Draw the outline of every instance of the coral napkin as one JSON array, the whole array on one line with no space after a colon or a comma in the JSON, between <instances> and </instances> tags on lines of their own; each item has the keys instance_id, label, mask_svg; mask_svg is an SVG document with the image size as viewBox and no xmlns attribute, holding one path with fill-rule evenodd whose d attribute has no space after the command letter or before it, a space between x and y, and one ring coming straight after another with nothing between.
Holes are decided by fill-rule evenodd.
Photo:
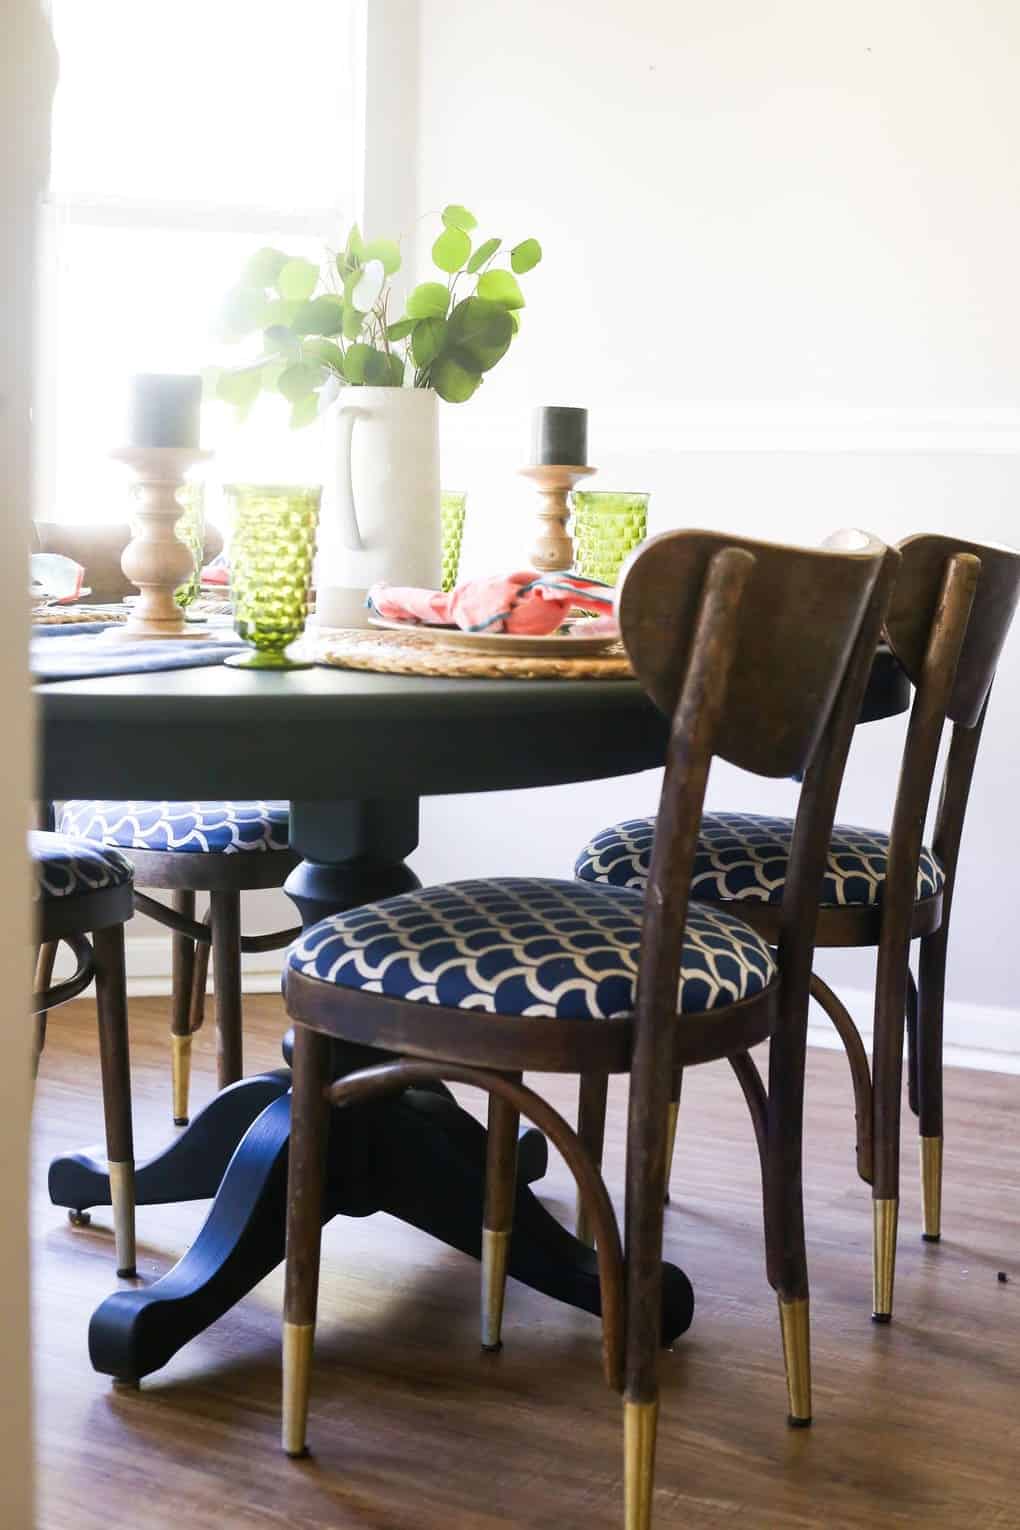
<instances>
[{"instance_id":1,"label":"coral napkin","mask_svg":"<svg viewBox=\"0 0 1020 1530\"><path fill-rule=\"evenodd\" d=\"M562 573L540 574L527 570L505 575L469 580L449 593L377 583L368 592L367 603L370 609L385 620L414 621L429 625L456 626L467 632L511 633L540 636L554 632L574 608L594 613L602 619L584 626L593 635L605 635L616 631L612 586Z\"/></svg>"}]
</instances>

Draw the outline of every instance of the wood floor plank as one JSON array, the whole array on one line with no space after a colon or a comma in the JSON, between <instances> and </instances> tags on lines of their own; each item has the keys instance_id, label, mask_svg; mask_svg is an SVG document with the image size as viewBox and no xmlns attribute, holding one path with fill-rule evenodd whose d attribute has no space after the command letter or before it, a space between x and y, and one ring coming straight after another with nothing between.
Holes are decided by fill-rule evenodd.
<instances>
[{"instance_id":1,"label":"wood floor plank","mask_svg":"<svg viewBox=\"0 0 1020 1530\"><path fill-rule=\"evenodd\" d=\"M280 1271L135 1393L116 1392L89 1368L85 1337L90 1311L115 1286L109 1212L97 1211L92 1228L74 1231L45 1196L46 1164L56 1152L103 1138L93 1008L84 1000L53 1015L37 1091L33 1196L36 1384L41 1530L320 1530L488 1530L509 1524L539 1530L617 1530L621 1520L619 1403L601 1384L597 1322L510 1282L501 1355L481 1355L477 1342L477 1265L386 1217L334 1222L326 1231L310 1432L314 1458L291 1464L278 1451ZM832 1052L809 1054L806 1185L812 1300L816 1425L809 1431L788 1430L775 1301L764 1280L758 1172L750 1124L727 1068L691 1069L685 1084L666 1233L667 1254L689 1272L697 1293L694 1326L664 1358L656 1514L657 1530L860 1530L861 1526L1020 1530L1020 1079L975 1072L948 1073L944 1242L921 1244L914 1147L907 1137L895 1321L888 1329L870 1324L870 1196L854 1175L852 1100L844 1060ZM136 1137L143 1155L170 1135L168 1003L152 999L131 1005ZM139 1272L147 1282L171 1266L200 1225L206 1205L139 1210ZM269 997L246 1000L246 1066L252 1070L279 1064L280 1001ZM615 1195L622 1182L624 1092L613 1083L607 1134L607 1180ZM193 1105L211 1096L216 1080L212 1030L195 1039ZM568 1223L574 1203L566 1168L555 1158L540 1193ZM548 1096L571 1115L574 1084L543 1079ZM482 1098L464 1093L465 1103L482 1116Z\"/></svg>"}]
</instances>

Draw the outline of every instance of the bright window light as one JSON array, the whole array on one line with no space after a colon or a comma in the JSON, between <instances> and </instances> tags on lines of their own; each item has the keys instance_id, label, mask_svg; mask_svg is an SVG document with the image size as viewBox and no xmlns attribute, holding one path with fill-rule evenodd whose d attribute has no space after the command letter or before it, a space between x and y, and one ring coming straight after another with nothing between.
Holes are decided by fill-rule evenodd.
<instances>
[{"instance_id":1,"label":"bright window light","mask_svg":"<svg viewBox=\"0 0 1020 1530\"><path fill-rule=\"evenodd\" d=\"M108 462L107 450L122 443L126 380L138 371L193 371L242 357L213 338L217 312L249 254L270 243L316 260L341 243L354 206L359 141L353 0L110 0L52 0L53 25L60 57L60 80L54 105L48 253L44 268L40 411L42 518L80 521L125 519L127 511L125 471ZM267 470L313 479L320 474L315 431L290 435L285 403L269 399L240 432L223 405L205 411L204 443L217 451L216 477L257 476Z\"/></svg>"}]
</instances>

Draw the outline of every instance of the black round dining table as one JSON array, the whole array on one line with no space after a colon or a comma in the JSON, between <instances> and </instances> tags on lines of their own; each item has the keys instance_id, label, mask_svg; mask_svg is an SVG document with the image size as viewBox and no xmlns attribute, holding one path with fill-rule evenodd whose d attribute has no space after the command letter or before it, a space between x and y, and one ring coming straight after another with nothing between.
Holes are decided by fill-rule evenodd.
<instances>
[{"instance_id":1,"label":"black round dining table","mask_svg":"<svg viewBox=\"0 0 1020 1530\"><path fill-rule=\"evenodd\" d=\"M215 667L56 682L38 687L40 798L289 799L291 846L303 857L285 886L305 922L419 885L405 859L418 846L420 797L546 786L618 776L659 766L664 756L668 725L634 681L410 678L323 668L275 674ZM128 1382L150 1374L254 1287L283 1258L290 1073L283 1068L239 1081L220 1093L166 1149L136 1169L138 1204L214 1198L198 1237L174 1268L149 1286L117 1290L93 1314L88 1339L94 1368ZM324 1218L387 1211L476 1258L480 1252L485 1153L485 1130L445 1091L411 1089L399 1097L332 1112ZM539 1132L524 1129L509 1273L526 1284L596 1315L600 1310L596 1257L548 1212L530 1187L546 1170L546 1145ZM76 1213L110 1202L105 1166L85 1153L67 1153L50 1165L50 1199ZM861 721L906 710L910 687L889 653L878 651ZM663 1283L663 1340L670 1343L692 1321L693 1293L684 1272L668 1264ZM364 1049L336 1048L337 1074L364 1063ZM484 865L478 874L500 874L500 866Z\"/></svg>"}]
</instances>

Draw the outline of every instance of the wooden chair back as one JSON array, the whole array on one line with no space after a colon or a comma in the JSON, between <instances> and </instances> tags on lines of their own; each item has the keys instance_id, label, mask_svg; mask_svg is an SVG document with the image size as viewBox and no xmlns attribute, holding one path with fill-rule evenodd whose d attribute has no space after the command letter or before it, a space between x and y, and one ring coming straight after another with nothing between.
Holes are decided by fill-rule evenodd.
<instances>
[{"instance_id":1,"label":"wooden chair back","mask_svg":"<svg viewBox=\"0 0 1020 1530\"><path fill-rule=\"evenodd\" d=\"M808 999L817 912L839 786L899 561L897 552L862 534L854 551L787 547L704 531L677 531L652 539L635 553L627 566L618 603L622 636L635 672L650 696L672 721L646 898L633 1046L628 1134L628 1324L654 1324L656 1317L640 1292L656 1289L655 1242L645 1232L661 1201L665 1179L665 1125L673 1063L676 999L691 879L711 761L716 756L768 778L804 774L780 918L778 1025L771 1044L770 1097L798 1154ZM782 1272L771 1268L770 1278L776 1286Z\"/></svg>"}]
</instances>

